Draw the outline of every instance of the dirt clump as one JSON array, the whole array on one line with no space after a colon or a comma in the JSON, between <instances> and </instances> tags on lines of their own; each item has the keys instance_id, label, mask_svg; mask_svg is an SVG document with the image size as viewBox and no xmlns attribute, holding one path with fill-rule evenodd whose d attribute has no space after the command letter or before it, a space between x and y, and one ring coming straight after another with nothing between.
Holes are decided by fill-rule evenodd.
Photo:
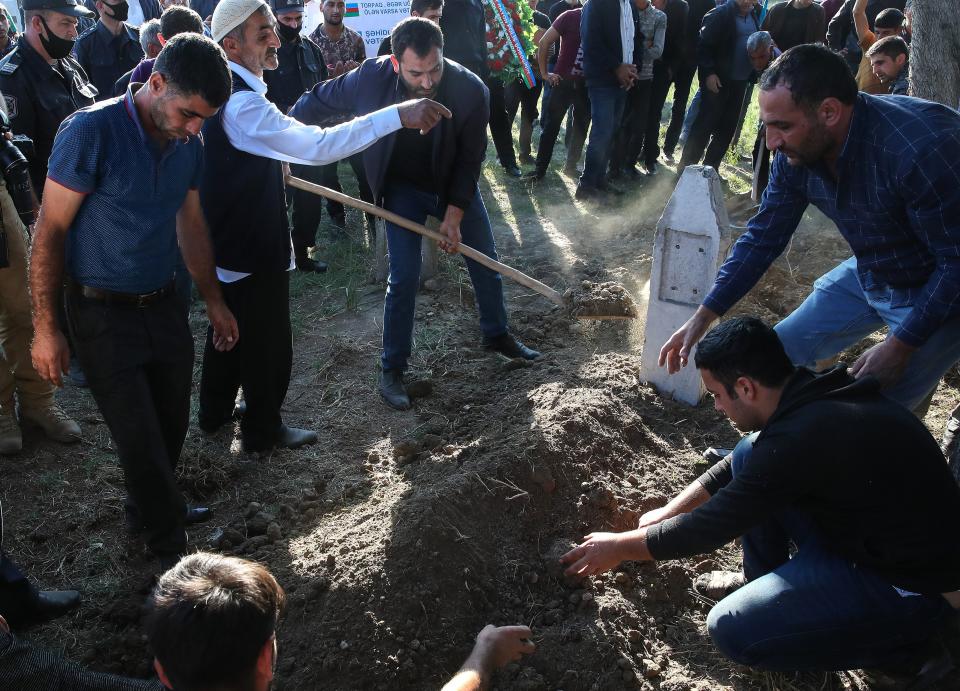
<instances>
[{"instance_id":1,"label":"dirt clump","mask_svg":"<svg viewBox=\"0 0 960 691\"><path fill-rule=\"evenodd\" d=\"M578 318L604 317L612 318L635 319L638 315L638 310L633 299L621 284L610 281L598 283L584 279L578 288L570 288L564 294L564 298L569 306L571 315Z\"/></svg>"}]
</instances>

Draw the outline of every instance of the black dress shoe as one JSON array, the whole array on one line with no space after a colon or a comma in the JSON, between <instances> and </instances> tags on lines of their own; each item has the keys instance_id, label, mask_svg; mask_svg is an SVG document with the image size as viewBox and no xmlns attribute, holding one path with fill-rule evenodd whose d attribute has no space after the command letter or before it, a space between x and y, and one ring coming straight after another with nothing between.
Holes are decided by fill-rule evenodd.
<instances>
[{"instance_id":1,"label":"black dress shoe","mask_svg":"<svg viewBox=\"0 0 960 691\"><path fill-rule=\"evenodd\" d=\"M213 517L214 513L212 509L208 507L196 506L188 506L184 518L184 525L191 525L201 523L209 520ZM131 506L125 506L125 523L128 534L132 536L138 535L145 529L141 518L138 512Z\"/></svg>"},{"instance_id":2,"label":"black dress shoe","mask_svg":"<svg viewBox=\"0 0 960 691\"><path fill-rule=\"evenodd\" d=\"M527 360L533 360L541 356L541 353L532 349L527 347L514 336L508 332L493 338L484 338L483 344L485 348L499 353L511 359L521 358Z\"/></svg>"},{"instance_id":3,"label":"black dress shoe","mask_svg":"<svg viewBox=\"0 0 960 691\"><path fill-rule=\"evenodd\" d=\"M515 165L504 166L504 169L507 175L509 176L518 178L522 176L522 172L518 166L514 164Z\"/></svg>"},{"instance_id":4,"label":"black dress shoe","mask_svg":"<svg viewBox=\"0 0 960 691\"><path fill-rule=\"evenodd\" d=\"M276 446L289 449L295 449L306 445L315 443L319 441L319 436L317 432L310 430L282 425L277 439Z\"/></svg>"},{"instance_id":5,"label":"black dress shoe","mask_svg":"<svg viewBox=\"0 0 960 691\"><path fill-rule=\"evenodd\" d=\"M380 373L378 380L378 390L387 405L397 410L409 410L411 407L410 399L404 386L402 372L398 370L385 370Z\"/></svg>"},{"instance_id":6,"label":"black dress shoe","mask_svg":"<svg viewBox=\"0 0 960 691\"><path fill-rule=\"evenodd\" d=\"M648 162L643 165L643 170L646 175L651 176L655 175L658 167L656 162L654 161L652 162Z\"/></svg>"},{"instance_id":7,"label":"black dress shoe","mask_svg":"<svg viewBox=\"0 0 960 691\"><path fill-rule=\"evenodd\" d=\"M184 520L185 525L192 525L208 521L213 518L214 513L212 509L208 507L196 506L188 507Z\"/></svg>"},{"instance_id":8,"label":"black dress shoe","mask_svg":"<svg viewBox=\"0 0 960 691\"><path fill-rule=\"evenodd\" d=\"M307 258L305 259L296 259L296 267L298 271L309 273L322 273L327 271L328 265L322 261Z\"/></svg>"},{"instance_id":9,"label":"black dress shoe","mask_svg":"<svg viewBox=\"0 0 960 691\"><path fill-rule=\"evenodd\" d=\"M34 613L31 622L37 624L47 622L59 617L80 605L80 595L78 591L72 590L62 591L40 591L34 602Z\"/></svg>"},{"instance_id":10,"label":"black dress shoe","mask_svg":"<svg viewBox=\"0 0 960 691\"><path fill-rule=\"evenodd\" d=\"M534 181L540 181L545 177L546 171L536 169L532 171L529 171L523 175L523 179Z\"/></svg>"}]
</instances>

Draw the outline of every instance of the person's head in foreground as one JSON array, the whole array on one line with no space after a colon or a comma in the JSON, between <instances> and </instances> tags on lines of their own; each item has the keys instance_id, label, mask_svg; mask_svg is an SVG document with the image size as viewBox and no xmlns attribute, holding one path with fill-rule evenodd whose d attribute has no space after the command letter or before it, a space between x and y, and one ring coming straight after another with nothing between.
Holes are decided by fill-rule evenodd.
<instances>
[{"instance_id":1,"label":"person's head in foreground","mask_svg":"<svg viewBox=\"0 0 960 691\"><path fill-rule=\"evenodd\" d=\"M142 103L149 115L150 122L146 123L146 129L165 139L183 139L198 134L205 119L214 116L230 95L231 82L224 52L209 39L199 34L183 33L169 40L159 54L150 77L136 94L137 103Z\"/></svg>"},{"instance_id":2,"label":"person's head in foreground","mask_svg":"<svg viewBox=\"0 0 960 691\"><path fill-rule=\"evenodd\" d=\"M715 409L724 414L741 430L746 432L759 430L764 426L779 402L781 390L795 370L774 330L759 319L752 317L738 317L723 322L714 328L701 340L695 353L694 360L706 388L714 398Z\"/></svg>"},{"instance_id":3,"label":"person's head in foreground","mask_svg":"<svg viewBox=\"0 0 960 691\"><path fill-rule=\"evenodd\" d=\"M275 632L285 601L284 591L265 567L247 560L210 553L197 553L186 557L161 576L152 594L146 628L149 642L155 657L154 665L160 680L166 687L180 691L206 691L211 690L264 691L272 685L277 652Z\"/></svg>"},{"instance_id":4,"label":"person's head in foreground","mask_svg":"<svg viewBox=\"0 0 960 691\"><path fill-rule=\"evenodd\" d=\"M443 55L444 38L439 27L430 20L419 17L408 17L397 24L391 33L392 63L410 98L434 98L441 82L444 68Z\"/></svg>"},{"instance_id":5,"label":"person's head in foreground","mask_svg":"<svg viewBox=\"0 0 960 691\"><path fill-rule=\"evenodd\" d=\"M796 166L835 161L841 151L847 135L858 93L857 83L842 56L821 45L805 44L788 49L768 67L761 77L759 98L760 116L766 127L767 146L771 151L783 153L790 164Z\"/></svg>"}]
</instances>

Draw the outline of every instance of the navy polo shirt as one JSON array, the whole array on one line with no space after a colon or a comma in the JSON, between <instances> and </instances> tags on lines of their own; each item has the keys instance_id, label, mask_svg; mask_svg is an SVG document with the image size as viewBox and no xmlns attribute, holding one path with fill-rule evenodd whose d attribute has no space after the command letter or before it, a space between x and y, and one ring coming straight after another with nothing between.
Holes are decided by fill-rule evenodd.
<instances>
[{"instance_id":1,"label":"navy polo shirt","mask_svg":"<svg viewBox=\"0 0 960 691\"><path fill-rule=\"evenodd\" d=\"M135 106L132 86L124 96L107 100L76 112L64 120L55 139L48 169L48 178L86 196L67 234L66 253L66 271L77 283L111 291L142 294L161 288L172 280L177 262L176 215L190 189L198 189L203 167L203 146L199 137L170 141L162 151L149 139L142 126Z\"/></svg>"}]
</instances>

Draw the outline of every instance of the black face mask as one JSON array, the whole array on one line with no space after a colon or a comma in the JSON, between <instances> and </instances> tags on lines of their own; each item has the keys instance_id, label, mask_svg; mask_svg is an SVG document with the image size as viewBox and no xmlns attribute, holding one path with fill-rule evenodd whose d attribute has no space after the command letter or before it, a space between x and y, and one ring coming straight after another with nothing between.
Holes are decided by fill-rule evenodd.
<instances>
[{"instance_id":1,"label":"black face mask","mask_svg":"<svg viewBox=\"0 0 960 691\"><path fill-rule=\"evenodd\" d=\"M128 17L129 7L127 0L123 0L116 4L111 4L104 2L105 6L110 8L110 13L108 16L117 21L123 22L127 20Z\"/></svg>"},{"instance_id":2,"label":"black face mask","mask_svg":"<svg viewBox=\"0 0 960 691\"><path fill-rule=\"evenodd\" d=\"M296 40L302 29L302 24L295 27L292 27L283 23L278 22L276 28L281 39L285 42L292 42Z\"/></svg>"},{"instance_id":3,"label":"black face mask","mask_svg":"<svg viewBox=\"0 0 960 691\"><path fill-rule=\"evenodd\" d=\"M69 55L73 49L75 43L75 39L65 39L58 36L52 31L42 16L40 18L46 31L47 37L40 35L39 37L41 44L51 59L58 60L63 59Z\"/></svg>"}]
</instances>

